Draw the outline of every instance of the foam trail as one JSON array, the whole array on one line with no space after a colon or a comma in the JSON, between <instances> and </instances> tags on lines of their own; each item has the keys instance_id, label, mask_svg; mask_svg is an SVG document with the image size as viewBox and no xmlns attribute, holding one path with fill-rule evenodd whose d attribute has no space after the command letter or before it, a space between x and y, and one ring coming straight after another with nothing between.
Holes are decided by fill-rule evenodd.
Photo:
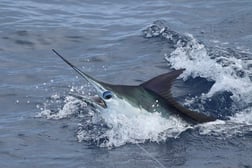
<instances>
[{"instance_id":1,"label":"foam trail","mask_svg":"<svg viewBox=\"0 0 252 168\"><path fill-rule=\"evenodd\" d=\"M211 89L205 96L210 97L219 92L227 91L233 93L232 99L237 102L244 105L252 102L252 93L251 70L251 61L249 56L244 56L244 53L241 54L234 50L230 49L224 49L217 47L208 48L201 42L195 39L192 35L188 34L181 34L176 32L172 30L168 27L166 22L158 20L144 30L143 31L146 38L161 38L167 41L167 48L171 48L170 53L166 53L165 57L171 68L180 69L186 69L181 76L185 80L191 77L201 77L215 82ZM247 54L250 53L246 51Z\"/></svg>"},{"instance_id":2,"label":"foam trail","mask_svg":"<svg viewBox=\"0 0 252 168\"><path fill-rule=\"evenodd\" d=\"M245 133L250 130L252 125L251 119L252 111L251 107L252 103L252 76L251 69L252 61L251 63L252 53L248 50L242 50L226 48L223 48L219 46L211 47L207 47L201 42L197 40L190 34L182 34L171 30L166 22L158 20L146 28L143 32L146 38L159 38L167 42L165 58L168 63L170 68L179 69L184 68L186 69L180 77L185 81L189 78L201 77L213 82L212 87L205 93L196 96L192 95L187 97L185 102L186 106L198 111L208 112L208 110L215 113L219 116L229 120L225 121L219 120L212 122L198 125L194 128L200 128L200 134L209 134L230 136L242 133Z\"/></svg>"},{"instance_id":3,"label":"foam trail","mask_svg":"<svg viewBox=\"0 0 252 168\"><path fill-rule=\"evenodd\" d=\"M210 91L206 95L211 98L215 93L223 91L229 91L233 93L233 99L238 102L239 101L244 101L247 103L251 102L252 85L250 79L248 75L246 75L242 78L236 75L234 67L242 67L242 61L236 58L232 58L232 62L235 62L235 65L223 67L222 65L217 63L215 59L211 59L211 58L208 54L207 50L203 44L199 44L193 37L189 45L185 47L179 47L174 50L169 56L166 56L166 60L169 62L172 67L176 69L185 68L186 70L182 75L185 81L189 76L194 77L202 77L215 82Z\"/></svg>"}]
</instances>

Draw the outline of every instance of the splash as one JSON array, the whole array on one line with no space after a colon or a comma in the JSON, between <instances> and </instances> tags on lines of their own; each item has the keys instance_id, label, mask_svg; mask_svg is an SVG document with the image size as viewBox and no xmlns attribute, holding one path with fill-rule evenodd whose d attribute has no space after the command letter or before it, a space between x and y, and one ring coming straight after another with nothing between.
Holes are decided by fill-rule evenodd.
<instances>
[{"instance_id":1,"label":"splash","mask_svg":"<svg viewBox=\"0 0 252 168\"><path fill-rule=\"evenodd\" d=\"M40 108L42 112L38 113L37 117L41 117L49 119L62 119L70 117L77 114L76 113L76 112L81 113L83 108L84 110L87 106L87 104L86 103L74 98L70 96L66 96L63 101L59 99L61 98L56 95L54 95L50 97L50 102L48 100L44 105L44 106ZM54 105L57 103L64 103L64 105L62 108L52 109L50 109L50 108L50 103L53 104Z\"/></svg>"},{"instance_id":2,"label":"splash","mask_svg":"<svg viewBox=\"0 0 252 168\"><path fill-rule=\"evenodd\" d=\"M157 142L165 141L169 137L177 137L180 133L189 128L188 124L176 117L172 117L166 118L162 117L159 112L151 113L143 109L135 108L129 104L124 107L112 106L112 108L107 109L103 110L100 114L103 120L106 124L108 128L102 135L100 135L98 139L107 139L100 143L99 146L106 147L119 146L123 145L127 143L142 143L146 141ZM83 129L78 132L78 137L79 141L84 140L88 135L89 137L87 129ZM122 99L116 101L123 101L122 103L118 102L118 104L125 104L129 103Z\"/></svg>"},{"instance_id":3,"label":"splash","mask_svg":"<svg viewBox=\"0 0 252 168\"><path fill-rule=\"evenodd\" d=\"M252 101L252 97L250 96L252 92L252 87L250 78L248 74L244 68L244 62L240 59L234 57L230 57L226 62L229 61L229 66L220 61L223 58L217 57L219 58L210 58L208 51L203 44L198 43L193 37L194 36L190 35L191 41L184 47L180 45L169 55L165 57L172 67L176 69L186 68L186 70L182 77L186 80L189 76L194 78L197 77L202 77L215 82L211 89L205 96L211 97L215 94L219 92L227 91L233 93L232 97L234 101L243 101L244 103L248 103Z\"/></svg>"},{"instance_id":4,"label":"splash","mask_svg":"<svg viewBox=\"0 0 252 168\"><path fill-rule=\"evenodd\" d=\"M226 138L234 136L242 136L248 133L248 134L251 133L252 129L252 108L250 107L242 111L237 113L228 120L218 120L213 122L201 124L196 126L195 128L198 128L201 135L210 135L217 136L220 138Z\"/></svg>"},{"instance_id":5,"label":"splash","mask_svg":"<svg viewBox=\"0 0 252 168\"><path fill-rule=\"evenodd\" d=\"M185 81L191 78L201 77L214 82L209 91L197 97L188 97L184 103L188 107L192 107L197 104L194 109L200 111L205 110L205 104L207 104L216 97L218 101L228 98L232 98L232 104L228 104L228 109L233 111L234 115L228 117L228 120L217 120L213 122L191 126L176 117L163 118L159 112L150 113L143 109L134 107L127 104L125 100L121 99L111 108L103 110L95 109L89 106L85 103L73 97L69 96L62 97L58 95L52 95L43 107L38 107L40 110L38 117L57 120L67 118L75 118L79 119L78 129L76 132L76 136L79 142L85 141L101 147L115 147L130 143L143 143L149 141L158 143L164 141L169 137L176 138L182 133L189 129L192 129L202 135L211 135L221 137L225 137L248 133L252 131L252 103L251 60L235 51L222 48L207 48L203 43L198 41L191 34L181 34L173 31L162 22L158 21L143 31L146 38L160 38L167 41L167 47L171 52L165 54L165 58L171 68L179 69L184 68L186 69L181 77ZM90 88L82 87L72 87L69 92L74 92L88 97L95 94ZM126 106L120 106L117 104L126 104ZM222 111L222 109L213 109L217 111Z\"/></svg>"},{"instance_id":6,"label":"splash","mask_svg":"<svg viewBox=\"0 0 252 168\"><path fill-rule=\"evenodd\" d=\"M201 111L206 111L206 105L211 103L212 99L225 105L221 108L217 106L211 111L217 111L218 114L225 113L222 111L230 111L229 114L235 114L228 117L230 119L226 121L219 120L210 123L199 125L201 134L235 135L241 132L251 131L252 105L252 74L251 68L252 66L251 61L252 56L250 51L218 47L207 47L201 42L196 39L190 34L181 34L174 31L168 27L166 22L158 20L146 28L143 32L146 38L160 38L166 41L170 52L165 53L165 58L168 63L169 67L176 69L186 69L180 77L185 81L191 78L201 77L213 82L212 87L206 93L202 93L200 96L188 97L184 103L188 107L194 110ZM228 99L230 103L226 103Z\"/></svg>"},{"instance_id":7,"label":"splash","mask_svg":"<svg viewBox=\"0 0 252 168\"><path fill-rule=\"evenodd\" d=\"M170 47L175 49L170 53L166 53L165 58L169 64L170 68L181 69L186 69L181 76L185 81L190 77L200 77L205 78L210 81L214 81L214 84L208 93L203 96L211 97L215 94L219 92L227 91L233 94L232 98L237 102L241 101L246 104L252 102L251 62L248 58L243 55L230 49L225 50L221 48L207 48L203 43L198 41L190 34L180 34L172 30L166 26L164 21L157 21L152 25L150 26L143 31L146 38L159 37L166 40Z\"/></svg>"},{"instance_id":8,"label":"splash","mask_svg":"<svg viewBox=\"0 0 252 168\"><path fill-rule=\"evenodd\" d=\"M174 116L170 116L169 118L165 118L158 112L151 113L143 109L131 106L128 102L122 99L118 99L110 106L113 108L103 109L95 109L89 106L84 102L71 96L62 97L58 95L52 95L36 117L42 117L48 119L57 120L71 118L75 118L79 119L78 130L76 135L79 142L83 141L94 144L101 147L115 147L130 143L143 143L147 141L156 142L160 142L164 141L169 137L177 138L180 134L191 127L185 122ZM74 91L79 93L83 92L83 87L79 88L79 89L75 87L70 89L70 92ZM91 93L87 95L87 98L94 95L96 93ZM62 107L55 107L60 103Z\"/></svg>"}]
</instances>

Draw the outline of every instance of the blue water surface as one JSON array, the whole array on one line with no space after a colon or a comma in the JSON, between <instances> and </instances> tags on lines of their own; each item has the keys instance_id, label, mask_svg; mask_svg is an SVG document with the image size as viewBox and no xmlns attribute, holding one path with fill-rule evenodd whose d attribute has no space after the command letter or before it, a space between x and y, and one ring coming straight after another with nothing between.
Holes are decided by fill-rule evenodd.
<instances>
[{"instance_id":1,"label":"blue water surface","mask_svg":"<svg viewBox=\"0 0 252 168\"><path fill-rule=\"evenodd\" d=\"M167 1L163 0L155 1L148 0L122 1L109 0L105 1L91 0L53 1L28 0L14 1L0 0L0 108L0 167L12 168L43 167L99 168L106 167L130 167L135 168L146 167L214 167L218 168L237 167L247 168L252 166L251 158L252 154L252 91L251 87L252 73L252 56L251 52L252 42L252 0L234 1L217 0L209 1L183 0L179 1L173 0ZM93 92L84 80L78 76L58 58L52 52L53 47L77 66L89 74L100 80L112 83L130 85L136 85L162 73L168 72L172 69L187 68L186 72L183 77L176 82L173 92L179 102L187 107L207 114L211 114L222 120L210 124L199 125L176 134L169 134L163 139L152 139L152 135L137 139L127 139L127 131L118 133L126 136L126 140L120 137L116 139L118 145L102 146L101 142L112 138L100 136L109 128L88 122L93 121L92 115L88 115L90 111L85 106L84 111L75 100L69 99L69 92L74 90L85 95ZM47 115L40 115L46 110L50 111ZM65 117L58 115L63 110ZM52 117L54 113L57 117Z\"/></svg>"}]
</instances>

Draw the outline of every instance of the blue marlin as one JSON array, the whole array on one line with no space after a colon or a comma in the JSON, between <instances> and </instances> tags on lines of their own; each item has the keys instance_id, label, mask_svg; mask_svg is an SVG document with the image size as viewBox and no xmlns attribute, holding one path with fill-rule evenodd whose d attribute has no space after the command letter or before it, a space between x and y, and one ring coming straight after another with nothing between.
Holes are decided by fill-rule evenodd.
<instances>
[{"instance_id":1,"label":"blue marlin","mask_svg":"<svg viewBox=\"0 0 252 168\"><path fill-rule=\"evenodd\" d=\"M94 87L96 91L98 96L91 100L79 95L71 95L95 107L104 109L108 109L116 105L124 108L128 106L132 106L131 107L144 109L149 112L160 112L163 116L168 117L172 115L177 116L189 123L194 124L208 122L216 120L217 119L211 116L198 112L190 110L186 108L180 104L172 97L171 90L172 84L175 79L185 70L183 69L177 70L159 75L141 84L136 86L120 85L111 84L99 81L82 71L67 60L56 51L52 49L53 52L85 79ZM154 108L152 105L156 104Z\"/></svg>"}]
</instances>

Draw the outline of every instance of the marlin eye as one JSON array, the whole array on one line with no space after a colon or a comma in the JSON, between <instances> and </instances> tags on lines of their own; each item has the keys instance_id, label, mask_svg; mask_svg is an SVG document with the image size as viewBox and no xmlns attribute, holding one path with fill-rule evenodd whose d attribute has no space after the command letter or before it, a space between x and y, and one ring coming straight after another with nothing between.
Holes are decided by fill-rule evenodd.
<instances>
[{"instance_id":1,"label":"marlin eye","mask_svg":"<svg viewBox=\"0 0 252 168\"><path fill-rule=\"evenodd\" d=\"M106 100L107 100L113 97L113 95L111 91L107 91L103 92L103 93L102 97Z\"/></svg>"}]
</instances>

